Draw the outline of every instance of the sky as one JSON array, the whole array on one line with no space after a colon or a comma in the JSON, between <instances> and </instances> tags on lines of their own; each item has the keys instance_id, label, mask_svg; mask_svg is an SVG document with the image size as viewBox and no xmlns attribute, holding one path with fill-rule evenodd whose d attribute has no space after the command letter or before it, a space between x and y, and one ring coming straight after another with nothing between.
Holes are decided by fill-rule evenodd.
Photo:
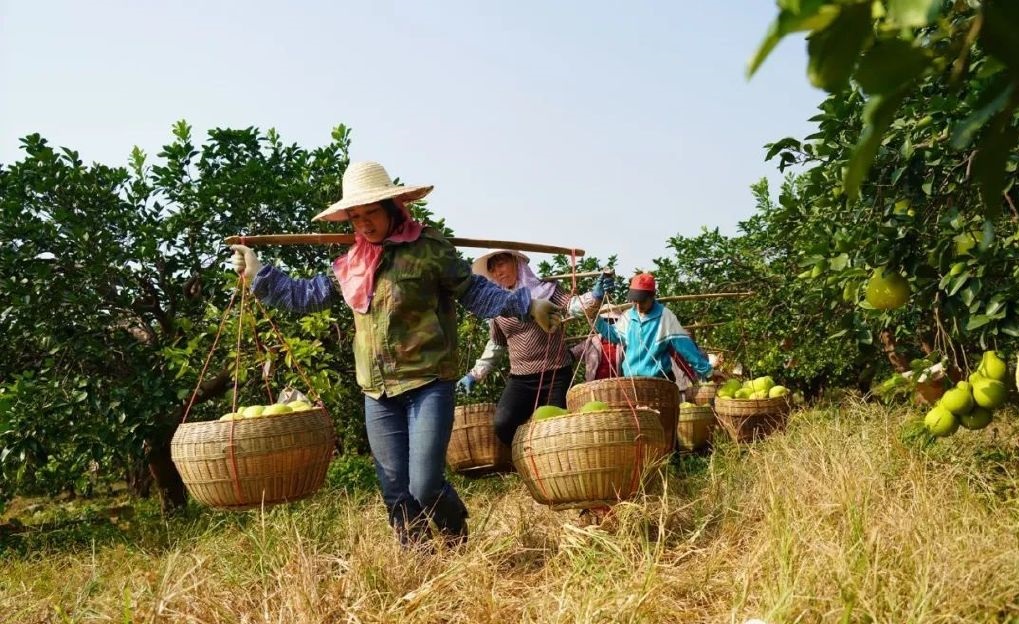
<instances>
[{"instance_id":1,"label":"sky","mask_svg":"<svg viewBox=\"0 0 1019 624\"><path fill-rule=\"evenodd\" d=\"M745 65L776 13L775 4L761 0L715 2L487 1L392 2L149 1L0 0L0 163L20 160L19 138L37 131L54 144L78 150L84 160L124 166L135 144L154 158L178 119L188 120L198 140L214 127L276 127L284 140L309 148L328 143L331 129L342 122L352 129L352 160L376 160L408 184L435 184L429 207L462 237L522 241L582 248L600 259L616 253L621 272L651 267L654 258L668 255L668 238L717 227L729 235L755 208L748 186L762 177L781 181L775 162L765 163L763 144L788 136L804 137L823 94L808 85L803 38L784 40L752 80L745 79Z\"/></svg>"}]
</instances>

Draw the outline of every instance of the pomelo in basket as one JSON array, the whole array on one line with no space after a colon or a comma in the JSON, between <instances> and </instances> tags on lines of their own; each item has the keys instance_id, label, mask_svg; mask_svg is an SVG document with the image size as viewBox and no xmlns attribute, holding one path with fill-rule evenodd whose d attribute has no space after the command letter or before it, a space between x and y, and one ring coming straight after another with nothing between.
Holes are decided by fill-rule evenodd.
<instances>
[{"instance_id":1,"label":"pomelo in basket","mask_svg":"<svg viewBox=\"0 0 1019 624\"><path fill-rule=\"evenodd\" d=\"M245 418L256 418L261 416L266 406L258 405L254 405L243 408L243 410L239 410Z\"/></svg>"},{"instance_id":2,"label":"pomelo in basket","mask_svg":"<svg viewBox=\"0 0 1019 624\"><path fill-rule=\"evenodd\" d=\"M293 412L307 411L308 410L314 409L314 406L307 402L302 400L289 402L288 404Z\"/></svg>"},{"instance_id":3,"label":"pomelo in basket","mask_svg":"<svg viewBox=\"0 0 1019 624\"><path fill-rule=\"evenodd\" d=\"M775 398L784 397L789 394L789 390L785 386L777 385L771 388L768 392L768 398Z\"/></svg>"},{"instance_id":4,"label":"pomelo in basket","mask_svg":"<svg viewBox=\"0 0 1019 624\"><path fill-rule=\"evenodd\" d=\"M233 412L225 414L218 420L225 421L236 420L240 420L244 418L240 412Z\"/></svg>"},{"instance_id":5,"label":"pomelo in basket","mask_svg":"<svg viewBox=\"0 0 1019 624\"><path fill-rule=\"evenodd\" d=\"M533 413L532 417L534 421L539 421L546 420L567 414L567 410L553 405L539 406Z\"/></svg>"},{"instance_id":6,"label":"pomelo in basket","mask_svg":"<svg viewBox=\"0 0 1019 624\"><path fill-rule=\"evenodd\" d=\"M581 412L585 412L604 411L610 409L610 406L604 402L595 400L596 401L590 401L584 404L579 411Z\"/></svg>"},{"instance_id":7,"label":"pomelo in basket","mask_svg":"<svg viewBox=\"0 0 1019 624\"><path fill-rule=\"evenodd\" d=\"M274 404L266 407L262 412L261 416L267 416L284 414L291 413L293 410L289 405L285 404Z\"/></svg>"},{"instance_id":8,"label":"pomelo in basket","mask_svg":"<svg viewBox=\"0 0 1019 624\"><path fill-rule=\"evenodd\" d=\"M772 377L770 376L763 376L753 379L750 383L750 388L755 392L762 392L766 393L770 391L770 389L776 385Z\"/></svg>"}]
</instances>

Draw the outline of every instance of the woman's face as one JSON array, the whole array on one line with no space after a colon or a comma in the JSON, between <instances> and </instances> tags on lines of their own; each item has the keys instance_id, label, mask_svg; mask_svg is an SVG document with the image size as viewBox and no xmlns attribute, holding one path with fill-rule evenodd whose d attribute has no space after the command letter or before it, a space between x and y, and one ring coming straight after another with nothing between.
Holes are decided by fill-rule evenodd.
<instances>
[{"instance_id":1,"label":"woman's face","mask_svg":"<svg viewBox=\"0 0 1019 624\"><path fill-rule=\"evenodd\" d=\"M376 203L357 207L347 210L350 221L355 231L371 243L379 244L389 235L392 222L390 215L381 204Z\"/></svg>"},{"instance_id":2,"label":"woman's face","mask_svg":"<svg viewBox=\"0 0 1019 624\"><path fill-rule=\"evenodd\" d=\"M494 257L489 269L490 273L496 282L504 288L511 289L516 286L518 274L517 265L517 258L510 254L505 254Z\"/></svg>"}]
</instances>

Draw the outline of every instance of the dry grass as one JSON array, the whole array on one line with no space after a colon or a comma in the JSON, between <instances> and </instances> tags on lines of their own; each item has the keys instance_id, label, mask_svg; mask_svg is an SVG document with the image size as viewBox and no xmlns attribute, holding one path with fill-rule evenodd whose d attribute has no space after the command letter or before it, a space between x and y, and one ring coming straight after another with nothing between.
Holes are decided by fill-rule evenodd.
<instances>
[{"instance_id":1,"label":"dry grass","mask_svg":"<svg viewBox=\"0 0 1019 624\"><path fill-rule=\"evenodd\" d=\"M516 479L471 483L466 492L472 513L472 538L465 550L425 554L402 553L388 531L379 499L324 493L307 503L244 515L201 512L164 524L157 518L135 520L145 538L121 543L97 541L93 548L0 553L0 619L4 622L451 622L742 622L751 616L777 622L1019 622L1019 448L1012 414L981 433L964 432L925 451L907 447L899 441L906 412L856 404L796 414L790 431L747 450L723 443L710 458L690 458L671 467L660 492L618 506L612 525L599 529L573 527L574 513L555 513L533 503Z\"/></svg>"}]
</instances>

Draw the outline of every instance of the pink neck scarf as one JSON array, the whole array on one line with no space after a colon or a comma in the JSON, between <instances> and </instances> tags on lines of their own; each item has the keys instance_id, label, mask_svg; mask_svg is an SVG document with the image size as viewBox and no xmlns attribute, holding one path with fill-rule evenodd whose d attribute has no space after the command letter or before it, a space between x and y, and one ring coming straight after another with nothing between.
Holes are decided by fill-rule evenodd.
<instances>
[{"instance_id":1,"label":"pink neck scarf","mask_svg":"<svg viewBox=\"0 0 1019 624\"><path fill-rule=\"evenodd\" d=\"M355 244L348 250L347 254L336 259L332 267L344 298L348 305L357 312L366 313L370 307L375 285L375 274L381 261L384 245L372 243L359 234L355 233ZM406 243L416 241L420 236L424 227L421 223L413 219L404 204L397 201L404 218L401 224L390 232L385 240L395 243Z\"/></svg>"}]
</instances>

